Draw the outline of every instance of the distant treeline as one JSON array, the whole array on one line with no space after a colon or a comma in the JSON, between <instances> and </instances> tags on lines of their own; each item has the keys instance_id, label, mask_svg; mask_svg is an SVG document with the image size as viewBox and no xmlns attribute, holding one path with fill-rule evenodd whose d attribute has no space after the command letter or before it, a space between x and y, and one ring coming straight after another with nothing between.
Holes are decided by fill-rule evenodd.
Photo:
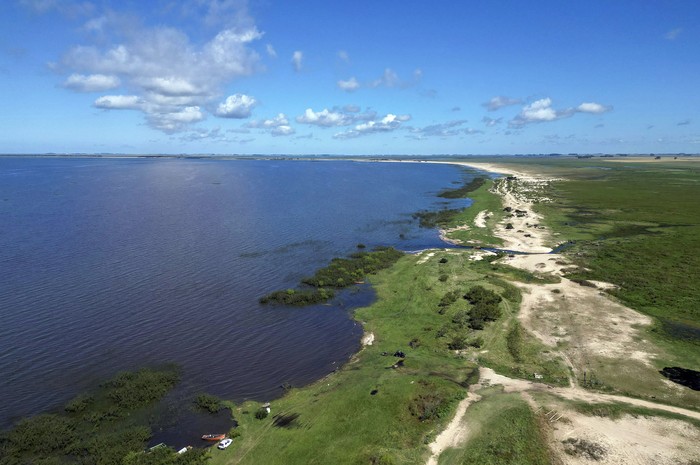
<instances>
[{"instance_id":1,"label":"distant treeline","mask_svg":"<svg viewBox=\"0 0 700 465\"><path fill-rule=\"evenodd\" d=\"M276 291L264 296L259 301L264 304L273 303L302 306L323 302L335 296L333 288L344 288L364 279L367 275L392 266L397 260L403 256L403 252L390 247L380 247L368 252L359 252L352 254L347 258L334 258L329 265L316 271L315 275L303 279L302 284L309 285L312 289L291 289Z\"/></svg>"},{"instance_id":2,"label":"distant treeline","mask_svg":"<svg viewBox=\"0 0 700 465\"><path fill-rule=\"evenodd\" d=\"M465 184L461 187L454 189L447 189L439 193L437 197L452 199L469 197L468 196L469 193L474 191L481 187L486 181L486 178L482 177L477 177L472 179L469 183Z\"/></svg>"},{"instance_id":3,"label":"distant treeline","mask_svg":"<svg viewBox=\"0 0 700 465\"><path fill-rule=\"evenodd\" d=\"M173 449L166 447L144 454L144 449L152 434L148 424L149 408L166 395L179 382L179 371L175 366L162 369L143 369L138 371L122 373L106 383L95 393L79 395L65 406L63 413L37 415L20 421L11 429L0 434L0 465L41 464L60 464L67 463L113 465L204 465L209 454L204 449L193 449L183 454L177 454Z\"/></svg>"}]
</instances>

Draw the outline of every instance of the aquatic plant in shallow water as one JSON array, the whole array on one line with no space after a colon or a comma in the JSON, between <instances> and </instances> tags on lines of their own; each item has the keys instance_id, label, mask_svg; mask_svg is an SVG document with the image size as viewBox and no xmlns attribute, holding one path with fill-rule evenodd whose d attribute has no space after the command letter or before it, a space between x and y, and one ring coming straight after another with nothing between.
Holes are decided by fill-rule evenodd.
<instances>
[{"instance_id":1,"label":"aquatic plant in shallow water","mask_svg":"<svg viewBox=\"0 0 700 465\"><path fill-rule=\"evenodd\" d=\"M317 270L315 274L302 280L303 284L313 287L313 289L291 289L275 291L260 298L260 304L272 303L301 306L324 302L334 297L334 292L332 288L344 288L363 280L366 275L375 273L380 270L388 268L403 256L403 252L390 247L381 247L369 252L359 252L352 254L347 258L334 258L327 267Z\"/></svg>"}]
</instances>

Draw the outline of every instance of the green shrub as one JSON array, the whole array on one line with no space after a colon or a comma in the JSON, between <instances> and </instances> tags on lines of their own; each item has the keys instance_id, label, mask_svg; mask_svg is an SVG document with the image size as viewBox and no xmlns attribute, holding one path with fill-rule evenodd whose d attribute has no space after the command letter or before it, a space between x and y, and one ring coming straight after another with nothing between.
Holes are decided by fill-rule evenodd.
<instances>
[{"instance_id":1,"label":"green shrub","mask_svg":"<svg viewBox=\"0 0 700 465\"><path fill-rule=\"evenodd\" d=\"M262 408L261 406L255 413L255 418L259 420L261 420L267 418L268 414L268 412L266 408Z\"/></svg>"},{"instance_id":2,"label":"green shrub","mask_svg":"<svg viewBox=\"0 0 700 465\"><path fill-rule=\"evenodd\" d=\"M43 414L20 421L7 435L7 441L12 449L16 451L23 452L28 451L37 454L49 454L57 452L64 452L77 438L75 432L76 426L74 422L67 417L51 414Z\"/></svg>"},{"instance_id":3,"label":"green shrub","mask_svg":"<svg viewBox=\"0 0 700 465\"><path fill-rule=\"evenodd\" d=\"M447 189L439 193L438 197L453 199L462 198L466 198L470 192L472 192L476 190L483 185L486 181L486 179L482 177L475 177L470 182L465 184L461 187L454 189Z\"/></svg>"},{"instance_id":4,"label":"green shrub","mask_svg":"<svg viewBox=\"0 0 700 465\"><path fill-rule=\"evenodd\" d=\"M259 302L262 304L272 303L285 305L300 306L310 305L324 302L334 297L336 293L331 289L319 288L317 289L311 289L299 290L289 289L281 291L276 291L260 298Z\"/></svg>"},{"instance_id":5,"label":"green shrub","mask_svg":"<svg viewBox=\"0 0 700 465\"><path fill-rule=\"evenodd\" d=\"M460 350L464 349L467 345L467 342L465 337L461 335L456 335L452 337L452 339L448 344L448 348L451 350Z\"/></svg>"},{"instance_id":6,"label":"green shrub","mask_svg":"<svg viewBox=\"0 0 700 465\"><path fill-rule=\"evenodd\" d=\"M211 413L216 413L222 409L223 407L221 400L217 397L209 394L204 393L199 395L195 398L194 403L199 409L207 411Z\"/></svg>"},{"instance_id":7,"label":"green shrub","mask_svg":"<svg viewBox=\"0 0 700 465\"><path fill-rule=\"evenodd\" d=\"M496 305L502 301L502 297L492 291L487 289L482 286L473 286L464 296L465 299L469 301L469 303L473 305L484 304L489 304Z\"/></svg>"},{"instance_id":8,"label":"green shrub","mask_svg":"<svg viewBox=\"0 0 700 465\"><path fill-rule=\"evenodd\" d=\"M94 403L94 398L93 396L82 394L84 395L79 395L69 402L63 409L67 412L74 413L83 412L87 408Z\"/></svg>"},{"instance_id":9,"label":"green shrub","mask_svg":"<svg viewBox=\"0 0 700 465\"><path fill-rule=\"evenodd\" d=\"M517 321L512 327L506 337L507 348L509 352L513 358L516 362L520 362L522 359L522 330L519 323Z\"/></svg>"},{"instance_id":10,"label":"green shrub","mask_svg":"<svg viewBox=\"0 0 700 465\"><path fill-rule=\"evenodd\" d=\"M135 372L125 372L118 375L112 380L105 384L108 392L107 396L121 408L130 409L138 408L159 399L167 393L179 381L179 374L174 370L158 371L147 369L142 369Z\"/></svg>"},{"instance_id":11,"label":"green shrub","mask_svg":"<svg viewBox=\"0 0 700 465\"><path fill-rule=\"evenodd\" d=\"M445 294L441 299L438 305L438 306L443 307L447 307L458 300L459 296L459 292L457 291L450 291Z\"/></svg>"}]
</instances>

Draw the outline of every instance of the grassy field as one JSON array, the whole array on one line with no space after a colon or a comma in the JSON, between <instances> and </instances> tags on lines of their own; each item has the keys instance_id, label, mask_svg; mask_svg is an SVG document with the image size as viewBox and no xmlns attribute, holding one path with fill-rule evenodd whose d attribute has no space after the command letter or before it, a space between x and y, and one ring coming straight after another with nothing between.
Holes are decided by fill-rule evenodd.
<instances>
[{"instance_id":1,"label":"grassy field","mask_svg":"<svg viewBox=\"0 0 700 465\"><path fill-rule=\"evenodd\" d=\"M439 465L500 465L521 464L544 465L551 463L545 435L537 417L519 394L503 394L499 388L487 388L480 391L482 399L471 407L469 411L468 441L464 447L448 449L439 457Z\"/></svg>"},{"instance_id":2,"label":"grassy field","mask_svg":"<svg viewBox=\"0 0 700 465\"><path fill-rule=\"evenodd\" d=\"M496 237L491 233L494 225L501 221L504 215L502 202L500 197L490 191L493 186L494 180L488 179L482 185L472 192L469 192L468 197L472 199L473 203L471 207L463 210L452 217L448 224L444 225L446 229L459 227L465 225L469 226L468 230L460 229L452 231L448 233L448 238L458 240L468 244L488 245L497 246L502 245L502 240ZM477 215L484 210L490 212L489 218L486 221L486 228L479 228L474 225L474 221Z\"/></svg>"},{"instance_id":3,"label":"grassy field","mask_svg":"<svg viewBox=\"0 0 700 465\"><path fill-rule=\"evenodd\" d=\"M586 270L571 275L575 278L600 280L616 284L620 288L612 293L630 307L654 317L658 323L654 330L660 337L676 344L681 339L684 353L693 347L696 354L700 340L700 269L700 163L682 159L666 159L653 163L611 162L603 159L505 158L499 162L567 180L553 183L548 194L554 202L537 204L537 210L544 214L546 224L559 234L556 240L571 239L578 243L566 253Z\"/></svg>"}]
</instances>

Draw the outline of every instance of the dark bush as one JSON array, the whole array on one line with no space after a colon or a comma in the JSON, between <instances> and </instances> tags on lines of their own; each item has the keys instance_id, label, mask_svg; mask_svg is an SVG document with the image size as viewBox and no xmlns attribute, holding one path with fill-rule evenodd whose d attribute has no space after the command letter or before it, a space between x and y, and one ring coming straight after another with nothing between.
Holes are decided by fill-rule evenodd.
<instances>
[{"instance_id":1,"label":"dark bush","mask_svg":"<svg viewBox=\"0 0 700 465\"><path fill-rule=\"evenodd\" d=\"M319 269L314 276L305 279L301 282L316 287L345 287L352 284L357 281L363 279L367 274L371 274L391 266L403 256L403 253L393 248L388 247L384 248L378 248L370 252L358 252L350 255L350 258L334 258L327 267Z\"/></svg>"},{"instance_id":2,"label":"dark bush","mask_svg":"<svg viewBox=\"0 0 700 465\"><path fill-rule=\"evenodd\" d=\"M496 293L481 286L473 286L463 297L471 303L469 304L476 305L481 303L484 304L497 304L501 302L502 298Z\"/></svg>"},{"instance_id":3,"label":"dark bush","mask_svg":"<svg viewBox=\"0 0 700 465\"><path fill-rule=\"evenodd\" d=\"M470 319L470 315L468 311L464 310L460 310L454 314L451 320L453 323L461 328L466 327L468 324Z\"/></svg>"},{"instance_id":4,"label":"dark bush","mask_svg":"<svg viewBox=\"0 0 700 465\"><path fill-rule=\"evenodd\" d=\"M335 293L332 289L320 288L316 289L308 289L300 290L290 289L273 292L259 299L260 304L272 303L277 304L299 306L309 305L324 302L334 297Z\"/></svg>"},{"instance_id":5,"label":"dark bush","mask_svg":"<svg viewBox=\"0 0 700 465\"><path fill-rule=\"evenodd\" d=\"M267 418L268 414L268 412L266 408L262 408L261 406L255 413L255 418L259 420L261 420Z\"/></svg>"},{"instance_id":6,"label":"dark bush","mask_svg":"<svg viewBox=\"0 0 700 465\"><path fill-rule=\"evenodd\" d=\"M440 282L446 282L448 280L449 276L446 274L441 274L438 279L439 279Z\"/></svg>"},{"instance_id":7,"label":"dark bush","mask_svg":"<svg viewBox=\"0 0 700 465\"><path fill-rule=\"evenodd\" d=\"M520 325L516 322L510 330L506 338L507 347L509 352L513 358L517 362L522 362L522 331Z\"/></svg>"},{"instance_id":8,"label":"dark bush","mask_svg":"<svg viewBox=\"0 0 700 465\"><path fill-rule=\"evenodd\" d=\"M449 405L449 400L445 398L443 393L442 393L434 386L427 385L425 393L421 394L414 398L409 407L410 413L421 421L430 421L440 417L446 413L447 408Z\"/></svg>"},{"instance_id":9,"label":"dark bush","mask_svg":"<svg viewBox=\"0 0 700 465\"><path fill-rule=\"evenodd\" d=\"M460 335L455 335L452 339L448 344L448 348L451 350L461 350L465 348L466 348L467 344L466 338L464 336Z\"/></svg>"},{"instance_id":10,"label":"dark bush","mask_svg":"<svg viewBox=\"0 0 700 465\"><path fill-rule=\"evenodd\" d=\"M84 395L79 395L69 402L64 408L65 412L75 413L84 411L87 408L94 403L94 398L93 396L82 394Z\"/></svg>"},{"instance_id":11,"label":"dark bush","mask_svg":"<svg viewBox=\"0 0 700 465\"><path fill-rule=\"evenodd\" d=\"M51 414L40 415L20 421L15 427L7 436L7 441L10 445L10 448L20 452L28 451L41 454L49 454L64 450L77 439L75 432L76 424L68 418Z\"/></svg>"},{"instance_id":12,"label":"dark bush","mask_svg":"<svg viewBox=\"0 0 700 465\"><path fill-rule=\"evenodd\" d=\"M174 370L157 371L148 369L142 369L135 372L126 372L120 374L104 385L108 391L107 396L117 404L120 408L132 409L141 407L164 396L179 380L179 374Z\"/></svg>"},{"instance_id":13,"label":"dark bush","mask_svg":"<svg viewBox=\"0 0 700 465\"><path fill-rule=\"evenodd\" d=\"M221 400L217 397L209 394L204 393L199 395L195 398L194 403L199 409L207 411L210 413L216 413L222 409L223 407Z\"/></svg>"},{"instance_id":14,"label":"dark bush","mask_svg":"<svg viewBox=\"0 0 700 465\"><path fill-rule=\"evenodd\" d=\"M438 194L438 197L453 199L459 198L463 198L468 197L468 194L476 190L483 185L486 181L486 179L482 177L477 177L472 179L469 183L465 184L461 187L456 189L448 189L443 191Z\"/></svg>"},{"instance_id":15,"label":"dark bush","mask_svg":"<svg viewBox=\"0 0 700 465\"><path fill-rule=\"evenodd\" d=\"M459 296L459 291L450 291L445 294L441 299L438 305L440 307L447 307L458 300Z\"/></svg>"}]
</instances>

